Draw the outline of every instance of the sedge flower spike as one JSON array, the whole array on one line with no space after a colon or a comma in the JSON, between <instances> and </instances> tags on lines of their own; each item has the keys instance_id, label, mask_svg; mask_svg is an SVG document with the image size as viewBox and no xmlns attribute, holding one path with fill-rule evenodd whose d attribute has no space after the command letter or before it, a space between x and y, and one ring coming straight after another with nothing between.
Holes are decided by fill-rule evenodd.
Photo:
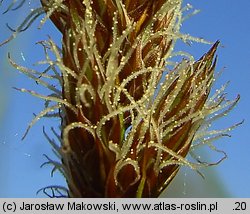
<instances>
[{"instance_id":1,"label":"sedge flower spike","mask_svg":"<svg viewBox=\"0 0 250 214\"><path fill-rule=\"evenodd\" d=\"M188 153L193 154L194 149L205 144L209 145L211 149L220 152L212 145L212 141L223 136L239 124L234 125L224 130L210 131L210 125L214 120L227 114L238 102L239 97L232 101L228 101L225 97L225 86L216 91L215 95L210 96L210 91L215 79L216 52L219 42L215 42L207 53L195 62L191 56L170 67L174 46L177 39L203 41L187 35L181 34L179 30L183 20L182 0L91 0L41 0L42 7L46 14L41 21L41 25L49 18L62 35L62 50L51 40L40 42L44 49L47 59L40 64L48 64L54 75L49 76L46 71L41 73L28 69L16 64L9 55L11 64L43 86L52 90L53 94L47 97L25 89L21 90L46 100L46 107L30 124L28 130L39 118L59 109L58 115L61 119L61 135L57 135L61 144L57 145L44 133L47 138L60 158L61 163L48 159L48 163L52 164L65 176L68 186L67 193L69 197L158 197L173 179L181 166L187 166L199 172L199 168L210 164L200 161L192 162L186 158ZM51 77L58 80L62 88L58 89L42 79ZM52 53L55 59L50 58ZM59 74L56 69L61 69Z\"/></svg>"}]
</instances>

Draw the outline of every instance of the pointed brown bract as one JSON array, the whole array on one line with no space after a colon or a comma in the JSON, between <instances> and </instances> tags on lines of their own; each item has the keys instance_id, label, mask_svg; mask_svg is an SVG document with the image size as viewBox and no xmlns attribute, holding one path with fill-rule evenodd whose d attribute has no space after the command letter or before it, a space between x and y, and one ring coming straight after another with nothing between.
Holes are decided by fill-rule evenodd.
<instances>
[{"instance_id":1,"label":"pointed brown bract","mask_svg":"<svg viewBox=\"0 0 250 214\"><path fill-rule=\"evenodd\" d=\"M218 106L206 104L214 78L215 61L214 56L219 42L216 42L209 52L196 62L184 60L170 71L165 72L168 58L172 53L174 42L178 39L181 15L181 0L166 1L160 0L97 0L89 1L71 0L51 1L41 0L43 6L52 21L61 33L63 38L62 55L60 66L63 82L62 94L63 98L68 104L62 108L62 163L69 188L69 197L157 197L173 179L181 165L186 165L197 171L198 165L191 163L185 158L188 153L195 135L204 121L206 116L215 111Z\"/></svg>"},{"instance_id":2,"label":"pointed brown bract","mask_svg":"<svg viewBox=\"0 0 250 214\"><path fill-rule=\"evenodd\" d=\"M210 91L215 80L214 73L217 59L215 53L219 44L218 40L199 60L195 61L192 56L183 52L172 53L177 40L203 42L202 40L180 32L180 28L184 19L183 12L191 6L182 8L182 0L40 0L42 6L31 11L10 37L0 43L1 46L11 41L20 33L25 31L42 14L46 13L40 22L40 28L49 18L62 35L62 44L58 46L50 39L38 42L43 48L45 59L36 64L47 67L44 71L29 69L14 62L8 53L9 63L51 93L44 95L32 90L14 88L45 100L45 108L31 120L23 137L24 139L31 127L42 117L61 117L61 130L59 135L51 128L60 145L49 137L44 128L43 133L61 162L55 161L46 156L47 160L43 165L53 165L52 174L57 170L63 174L69 187L51 186L40 189L49 196L46 190L52 190L52 197L64 197L158 197L174 178L181 166L186 166L198 172L201 167L219 164L226 156L225 152L217 149L212 142L222 137L229 136L227 133L239 125L239 123L222 130L211 130L211 124L216 120L228 114L238 102L239 96L233 101L226 99L225 84L211 96ZM223 155L219 161L208 163L195 156L195 149L206 144L210 149ZM25 1L12 0L4 13L22 7ZM175 55L186 56L180 63L173 62ZM186 157L191 154L193 161Z\"/></svg>"}]
</instances>

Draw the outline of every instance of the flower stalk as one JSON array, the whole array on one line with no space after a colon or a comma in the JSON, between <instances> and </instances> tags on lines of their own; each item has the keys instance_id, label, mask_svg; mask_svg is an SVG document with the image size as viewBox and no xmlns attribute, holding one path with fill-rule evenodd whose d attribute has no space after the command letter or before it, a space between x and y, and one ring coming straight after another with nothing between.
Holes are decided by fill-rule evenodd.
<instances>
[{"instance_id":1,"label":"flower stalk","mask_svg":"<svg viewBox=\"0 0 250 214\"><path fill-rule=\"evenodd\" d=\"M200 161L192 162L185 157L197 147L206 143L211 145L211 140L224 136L224 132L218 131L211 132L209 128L212 122L216 119L223 116L235 106L238 101L239 97L232 101L226 100L223 86L214 96L210 96L211 88L215 80L215 68L217 59L215 54L220 42L215 42L208 52L196 61L191 58L185 59L171 67L171 61L175 44L178 39L200 41L188 35L180 34L180 27L183 20L182 0L159 0L155 1L143 0L77 0L73 1L65 0L41 0L42 7L46 13L42 23L49 18L62 35L62 51L51 39L39 43L43 46L46 58L41 64L48 64L54 75L49 76L47 71L42 73L29 70L18 65L9 57L11 64L41 84L55 92L52 96L45 97L29 90L21 89L47 101L47 107L30 123L29 128L42 116L48 116L49 112L59 109L58 115L61 119L61 134L57 136L61 142L59 146L44 133L61 160L61 165L49 159L48 163L52 164L65 176L68 186L68 197L158 197L173 179L181 166L187 166L198 172L201 167L211 165ZM59 90L42 80L48 76L58 80L61 86ZM225 134L238 125L237 124L225 130ZM59 74L56 69L60 70Z\"/></svg>"}]
</instances>

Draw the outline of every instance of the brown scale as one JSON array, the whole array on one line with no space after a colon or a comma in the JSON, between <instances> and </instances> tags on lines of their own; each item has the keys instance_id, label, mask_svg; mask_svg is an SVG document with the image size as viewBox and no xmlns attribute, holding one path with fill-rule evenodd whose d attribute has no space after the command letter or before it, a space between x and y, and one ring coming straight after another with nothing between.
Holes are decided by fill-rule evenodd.
<instances>
[{"instance_id":1,"label":"brown scale","mask_svg":"<svg viewBox=\"0 0 250 214\"><path fill-rule=\"evenodd\" d=\"M65 152L62 161L67 167L70 197L136 197L141 180L133 184L136 177L135 169L128 164L120 170L117 177L119 185L115 183L114 175L116 164L115 154L108 147L109 140L121 147L124 136L121 136L121 132L127 129L131 124L131 117L130 112L125 112L123 116L125 122L121 123L120 118L116 116L107 121L101 130L102 142L97 137L93 136L84 129L77 128L70 131L68 139L71 148L61 148ZM81 71L77 66L76 60L82 68L86 60L83 41L77 41L73 38L69 38L68 32L77 33L72 13L84 19L86 9L81 0L66 0L61 3L66 7L66 11L56 10L49 17L63 36L63 64L79 75ZM134 153L123 158L130 158L138 162L141 175L146 178L141 197L157 197L168 184L165 180L172 179L179 169L179 165L174 165L163 168L161 173L155 172L152 162L156 159L157 151L153 148L149 148L150 136L150 129L146 133L143 142L145 146L138 154L136 153L143 120L136 130L132 147ZM142 47L141 41L137 42L134 52L120 73L116 84L121 82L133 73L145 67L155 67L158 59L163 57L169 52L172 45L171 39L164 35L153 39ZM129 19L136 22L136 26L122 45L117 58L118 60L130 50L137 38L144 33L144 29L152 22L153 17L166 1L162 0L155 1L149 0L123 0ZM93 19L97 21L95 32L96 46L99 54L103 57L112 43L112 29L114 12L119 10L114 0L94 0L91 6L93 11ZM96 92L96 99L92 101L86 94L90 107L83 106L81 110L79 108L77 115L65 106L65 115L62 119L65 127L74 122L97 124L103 116L108 114L108 109ZM191 142L187 142L197 125L190 120L173 130L170 137L164 136L163 145L184 157L187 155ZM216 43L208 53L195 63L194 70L204 62L207 65L195 81L196 85L213 72L214 68L213 59L218 43ZM190 95L189 87L195 75L191 74L182 88L182 93L179 97L180 101L164 116L165 122L187 105L188 99L182 99ZM145 92L142 82L149 80L150 74L139 76L126 85L126 89L135 100L139 100ZM63 97L73 105L76 105L76 88L78 80L69 75L68 80L70 85L67 92L63 86L62 91ZM169 11L167 15L160 20L153 21L152 34L161 31L169 26L174 16L173 12ZM91 82L92 86L96 89L98 80L95 69L97 62L94 60L89 62L90 73L86 74L81 81L85 83ZM163 100L159 102L156 111L152 116L157 122L166 100L176 84L176 79L166 92ZM125 14L118 13L118 37L128 27L125 19ZM203 108L208 95L203 95L197 102L193 111L198 111ZM122 106L127 106L130 102L123 93L120 100ZM48 1L40 0L46 12L49 10ZM73 57L74 42L77 47L77 59ZM168 154L163 152L163 158L173 158ZM187 117L188 112L180 117ZM150 57L147 56L153 50ZM210 87L206 92L209 93Z\"/></svg>"}]
</instances>

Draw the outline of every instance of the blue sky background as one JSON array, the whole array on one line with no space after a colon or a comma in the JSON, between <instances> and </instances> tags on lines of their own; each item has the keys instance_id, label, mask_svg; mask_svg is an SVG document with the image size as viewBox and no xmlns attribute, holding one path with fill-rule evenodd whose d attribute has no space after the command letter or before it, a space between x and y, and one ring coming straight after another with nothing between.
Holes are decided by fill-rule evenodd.
<instances>
[{"instance_id":1,"label":"blue sky background","mask_svg":"<svg viewBox=\"0 0 250 214\"><path fill-rule=\"evenodd\" d=\"M216 84L217 88L229 80L231 85L227 88L228 98L232 99L241 94L240 104L228 116L217 123L216 127L221 128L245 120L244 124L232 132L232 137L221 140L215 144L226 152L229 158L219 165L204 171L206 177L205 181L198 175L188 169L183 168L167 192L167 197L250 197L250 127L249 122L250 92L250 41L249 37L250 33L250 0L231 1L227 0L185 0L197 9L201 9L200 13L186 21L183 25L182 31L212 41L220 40L222 45L218 51L218 58L217 71L225 70ZM13 41L7 45L0 48L0 177L0 197L44 197L43 193L36 196L36 191L41 188L53 184L64 184L63 178L56 174L54 178L50 178L50 167L40 168L41 164L46 160L43 154L52 155L51 149L42 133L43 125L49 131L51 126L59 124L59 119L47 120L43 119L34 126L23 142L21 138L28 124L33 117L33 113L38 113L43 107L43 102L37 98L15 91L12 86L42 91L42 89L26 77L10 67L7 61L7 53L10 52L15 61L24 65L35 68L33 64L41 58L42 48L34 43L46 39L48 34L52 35L53 39L59 39L59 34L48 22L42 30L37 30L38 23L35 23L30 30L20 35ZM4 40L10 33L4 23L8 23L13 27L17 26L31 9L38 5L38 1L28 1L24 10L19 10L2 15L0 21L0 41ZM184 46L185 50L191 53L197 58L209 49L208 45L194 43L191 47ZM203 155L212 160L218 157L204 149ZM3 4L0 9L0 13L4 12L7 4ZM184 48L179 42L177 48Z\"/></svg>"}]
</instances>

